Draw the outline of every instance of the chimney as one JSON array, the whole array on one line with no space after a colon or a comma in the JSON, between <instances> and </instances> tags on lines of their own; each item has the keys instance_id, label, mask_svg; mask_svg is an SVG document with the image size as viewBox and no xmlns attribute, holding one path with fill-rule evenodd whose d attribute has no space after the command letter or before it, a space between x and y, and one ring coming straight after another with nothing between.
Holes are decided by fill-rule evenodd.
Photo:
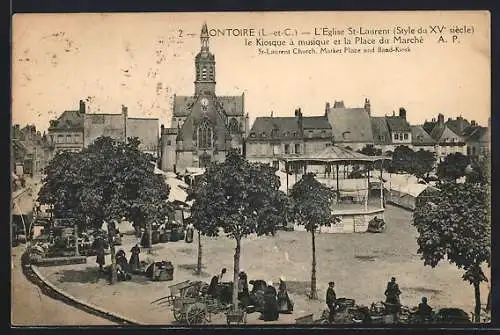
<instances>
[{"instance_id":1,"label":"chimney","mask_svg":"<svg viewBox=\"0 0 500 335\"><path fill-rule=\"evenodd\" d=\"M393 111L392 115L394 118L395 114L395 111Z\"/></svg>"},{"instance_id":2,"label":"chimney","mask_svg":"<svg viewBox=\"0 0 500 335\"><path fill-rule=\"evenodd\" d=\"M325 116L327 115L330 109L330 103L328 102L326 102L325 107Z\"/></svg>"},{"instance_id":3,"label":"chimney","mask_svg":"<svg viewBox=\"0 0 500 335\"><path fill-rule=\"evenodd\" d=\"M86 113L86 109L85 102L82 100L80 100L79 103L79 111L81 114L85 114Z\"/></svg>"},{"instance_id":4,"label":"chimney","mask_svg":"<svg viewBox=\"0 0 500 335\"><path fill-rule=\"evenodd\" d=\"M124 105L122 105L122 114L127 117L128 117L128 108Z\"/></svg>"},{"instance_id":5,"label":"chimney","mask_svg":"<svg viewBox=\"0 0 500 335\"><path fill-rule=\"evenodd\" d=\"M436 119L434 118L432 118L432 122L435 123L436 121Z\"/></svg>"},{"instance_id":6,"label":"chimney","mask_svg":"<svg viewBox=\"0 0 500 335\"><path fill-rule=\"evenodd\" d=\"M371 107L370 102L368 98L366 98L365 101L364 107L367 112L370 117L371 115Z\"/></svg>"},{"instance_id":7,"label":"chimney","mask_svg":"<svg viewBox=\"0 0 500 335\"><path fill-rule=\"evenodd\" d=\"M476 126L476 121L475 120L471 120L471 126Z\"/></svg>"},{"instance_id":8,"label":"chimney","mask_svg":"<svg viewBox=\"0 0 500 335\"><path fill-rule=\"evenodd\" d=\"M334 108L345 108L344 102L342 100L340 101L335 101L334 104Z\"/></svg>"},{"instance_id":9,"label":"chimney","mask_svg":"<svg viewBox=\"0 0 500 335\"><path fill-rule=\"evenodd\" d=\"M401 107L399 110L399 117L406 120L406 111L405 109Z\"/></svg>"},{"instance_id":10,"label":"chimney","mask_svg":"<svg viewBox=\"0 0 500 335\"><path fill-rule=\"evenodd\" d=\"M161 124L161 130L160 135L163 135L165 132L165 128L163 124Z\"/></svg>"},{"instance_id":11,"label":"chimney","mask_svg":"<svg viewBox=\"0 0 500 335\"><path fill-rule=\"evenodd\" d=\"M438 124L443 124L444 122L444 115L440 113L439 115L438 113Z\"/></svg>"}]
</instances>

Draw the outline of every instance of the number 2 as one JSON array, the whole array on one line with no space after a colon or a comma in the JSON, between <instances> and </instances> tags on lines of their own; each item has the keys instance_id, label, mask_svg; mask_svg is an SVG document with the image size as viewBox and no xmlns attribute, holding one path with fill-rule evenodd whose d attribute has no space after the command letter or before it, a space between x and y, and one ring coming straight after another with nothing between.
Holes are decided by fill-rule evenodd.
<instances>
[{"instance_id":1,"label":"number 2","mask_svg":"<svg viewBox=\"0 0 500 335\"><path fill-rule=\"evenodd\" d=\"M183 36L183 30L179 29L179 37L182 38Z\"/></svg>"}]
</instances>

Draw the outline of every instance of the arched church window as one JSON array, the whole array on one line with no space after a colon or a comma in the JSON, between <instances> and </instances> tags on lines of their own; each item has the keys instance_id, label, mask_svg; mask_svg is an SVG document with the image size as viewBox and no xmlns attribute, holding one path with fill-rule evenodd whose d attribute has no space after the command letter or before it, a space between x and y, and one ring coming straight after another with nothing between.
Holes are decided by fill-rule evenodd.
<instances>
[{"instance_id":1,"label":"arched church window","mask_svg":"<svg viewBox=\"0 0 500 335\"><path fill-rule=\"evenodd\" d=\"M229 130L231 134L233 134L238 133L239 129L239 125L237 120L234 118L232 118L229 123Z\"/></svg>"},{"instance_id":2,"label":"arched church window","mask_svg":"<svg viewBox=\"0 0 500 335\"><path fill-rule=\"evenodd\" d=\"M209 120L204 120L198 128L197 134L198 148L207 149L212 147L213 130L208 121Z\"/></svg>"},{"instance_id":3,"label":"arched church window","mask_svg":"<svg viewBox=\"0 0 500 335\"><path fill-rule=\"evenodd\" d=\"M204 67L202 70L202 79L205 80L207 79L207 69Z\"/></svg>"}]
</instances>

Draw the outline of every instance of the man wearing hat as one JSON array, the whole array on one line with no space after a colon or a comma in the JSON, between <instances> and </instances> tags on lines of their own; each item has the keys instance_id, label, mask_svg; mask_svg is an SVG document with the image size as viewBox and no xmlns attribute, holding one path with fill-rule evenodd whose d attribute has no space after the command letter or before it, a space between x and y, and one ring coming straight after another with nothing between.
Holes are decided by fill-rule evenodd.
<instances>
[{"instance_id":1,"label":"man wearing hat","mask_svg":"<svg viewBox=\"0 0 500 335\"><path fill-rule=\"evenodd\" d=\"M335 284L333 281L329 281L329 286L326 293L326 303L329 309L329 323L333 323L335 315L336 301L336 294L334 288Z\"/></svg>"}]
</instances>

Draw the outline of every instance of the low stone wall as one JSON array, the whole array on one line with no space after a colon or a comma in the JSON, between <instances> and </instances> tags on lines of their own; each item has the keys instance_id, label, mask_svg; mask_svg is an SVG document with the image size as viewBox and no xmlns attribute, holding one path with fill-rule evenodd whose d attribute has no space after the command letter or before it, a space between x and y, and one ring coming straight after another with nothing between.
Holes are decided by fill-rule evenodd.
<instances>
[{"instance_id":1,"label":"low stone wall","mask_svg":"<svg viewBox=\"0 0 500 335\"><path fill-rule=\"evenodd\" d=\"M87 262L87 258L84 256L73 256L69 257L61 257L43 258L35 260L32 260L33 264L40 267L53 266L67 265L74 264L84 264Z\"/></svg>"}]
</instances>

